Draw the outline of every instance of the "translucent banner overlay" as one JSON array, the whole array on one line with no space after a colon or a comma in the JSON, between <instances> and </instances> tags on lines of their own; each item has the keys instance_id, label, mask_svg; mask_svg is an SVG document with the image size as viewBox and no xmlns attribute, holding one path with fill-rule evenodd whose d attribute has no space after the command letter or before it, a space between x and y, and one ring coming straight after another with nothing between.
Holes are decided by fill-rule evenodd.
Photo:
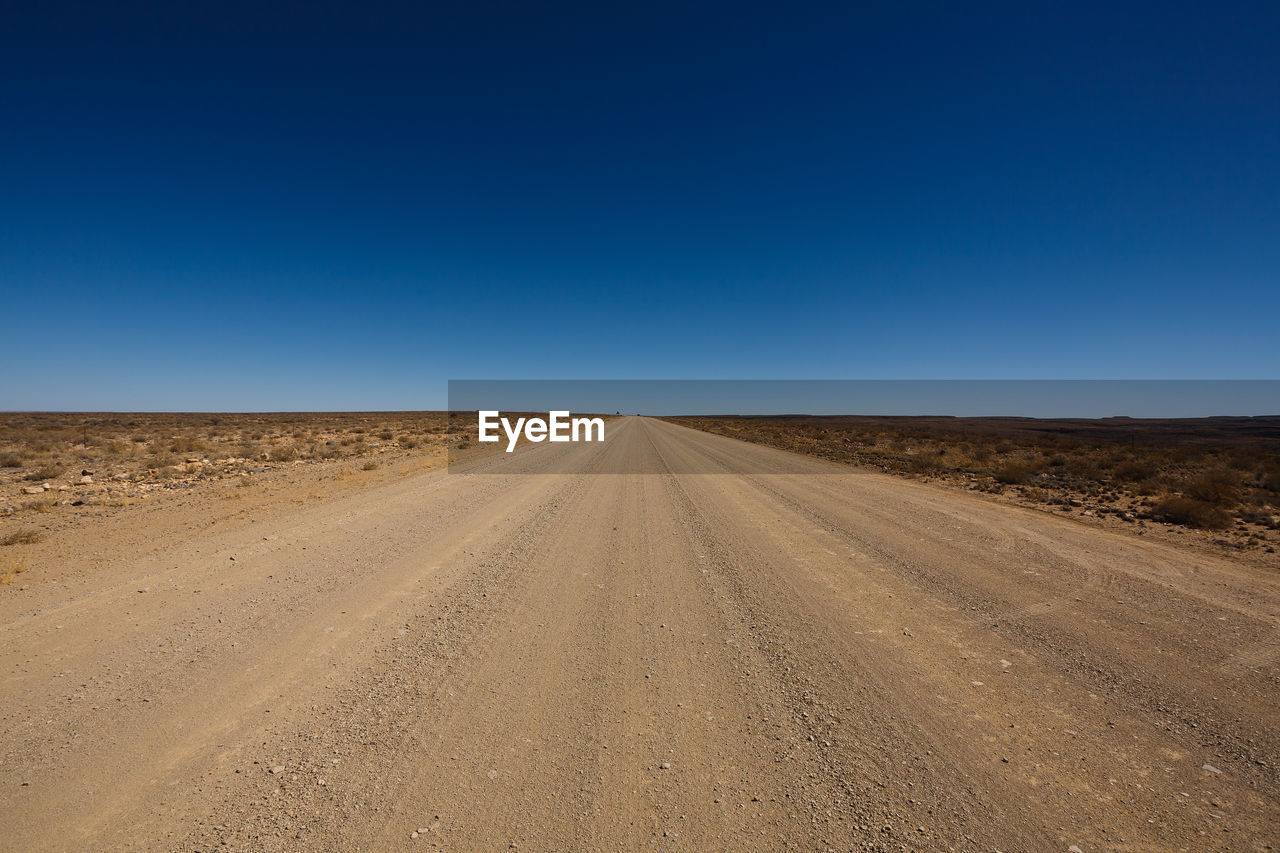
<instances>
[{"instance_id":1,"label":"translucent banner overlay","mask_svg":"<svg viewBox=\"0 0 1280 853\"><path fill-rule=\"evenodd\" d=\"M813 441L858 441L860 430L951 430L959 433L1011 429L1063 439L1088 435L1088 440L1202 444L1238 434L1280 436L1280 380L451 380L447 389L451 420L450 471L457 473L748 473L832 473L819 448L808 455L784 452L740 439L766 427L776 433L826 431L830 436L815 435ZM582 419L577 441L551 441L557 417L561 420L558 438L571 435L572 419ZM604 441L598 440L598 429L587 429L588 416L602 418ZM478 412L492 412L485 431Z\"/></svg>"}]
</instances>

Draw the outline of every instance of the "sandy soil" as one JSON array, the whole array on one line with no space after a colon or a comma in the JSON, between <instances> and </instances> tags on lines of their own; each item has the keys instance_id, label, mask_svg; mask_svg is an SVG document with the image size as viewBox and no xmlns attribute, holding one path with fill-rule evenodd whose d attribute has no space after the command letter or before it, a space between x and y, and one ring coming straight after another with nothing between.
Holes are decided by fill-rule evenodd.
<instances>
[{"instance_id":1,"label":"sandy soil","mask_svg":"<svg viewBox=\"0 0 1280 853\"><path fill-rule=\"evenodd\" d=\"M479 459L465 475L411 463L333 478L310 469L241 489L119 508L48 537L32 570L0 590L0 847L7 850L740 850L1267 851L1280 835L1279 576L1253 563L1115 532L933 486L862 472L645 418L616 421L605 445L539 445Z\"/></svg>"}]
</instances>

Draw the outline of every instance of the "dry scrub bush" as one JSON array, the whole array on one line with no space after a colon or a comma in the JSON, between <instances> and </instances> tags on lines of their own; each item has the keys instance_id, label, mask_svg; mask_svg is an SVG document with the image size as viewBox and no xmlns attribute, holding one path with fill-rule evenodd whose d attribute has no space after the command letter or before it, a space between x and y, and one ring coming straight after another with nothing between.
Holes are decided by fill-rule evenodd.
<instances>
[{"instance_id":1,"label":"dry scrub bush","mask_svg":"<svg viewBox=\"0 0 1280 853\"><path fill-rule=\"evenodd\" d=\"M299 449L294 443L280 447L274 448L271 452L271 461L280 462L287 462L295 460L299 454Z\"/></svg>"},{"instance_id":2,"label":"dry scrub bush","mask_svg":"<svg viewBox=\"0 0 1280 853\"><path fill-rule=\"evenodd\" d=\"M1218 469L1205 472L1185 485L1182 490L1187 497L1212 505L1231 506L1239 502L1241 479L1236 472L1224 469Z\"/></svg>"},{"instance_id":3,"label":"dry scrub bush","mask_svg":"<svg viewBox=\"0 0 1280 853\"><path fill-rule=\"evenodd\" d=\"M40 531L32 529L25 529L27 530L16 531L0 539L0 546L9 546L23 544L35 544L43 540L44 534Z\"/></svg>"},{"instance_id":4,"label":"dry scrub bush","mask_svg":"<svg viewBox=\"0 0 1280 853\"><path fill-rule=\"evenodd\" d=\"M172 452L181 454L202 453L207 450L207 445L198 439L188 436L179 436L172 439L169 444L169 448Z\"/></svg>"},{"instance_id":5,"label":"dry scrub bush","mask_svg":"<svg viewBox=\"0 0 1280 853\"><path fill-rule=\"evenodd\" d=\"M1167 498L1156 504L1152 511L1152 515L1156 520L1198 528L1212 530L1221 530L1231 526L1232 515L1221 507L1205 501L1189 497L1176 496Z\"/></svg>"},{"instance_id":6,"label":"dry scrub bush","mask_svg":"<svg viewBox=\"0 0 1280 853\"><path fill-rule=\"evenodd\" d=\"M1149 480L1155 476L1157 472L1156 466L1148 460L1129 459L1115 466L1112 472L1114 478L1122 482L1137 483Z\"/></svg>"},{"instance_id":7,"label":"dry scrub bush","mask_svg":"<svg viewBox=\"0 0 1280 853\"><path fill-rule=\"evenodd\" d=\"M1018 485L1028 483L1035 475L1035 469L1027 462L1011 462L997 469L994 475L997 482L1008 485Z\"/></svg>"}]
</instances>

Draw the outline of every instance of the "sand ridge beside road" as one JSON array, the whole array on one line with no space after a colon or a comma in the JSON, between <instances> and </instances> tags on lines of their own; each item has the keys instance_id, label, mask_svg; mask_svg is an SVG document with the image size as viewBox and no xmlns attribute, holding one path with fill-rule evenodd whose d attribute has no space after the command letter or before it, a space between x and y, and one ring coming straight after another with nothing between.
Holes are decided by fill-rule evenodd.
<instances>
[{"instance_id":1,"label":"sand ridge beside road","mask_svg":"<svg viewBox=\"0 0 1280 853\"><path fill-rule=\"evenodd\" d=\"M1105 531L961 493L797 457L647 418L623 418L600 445L537 445L475 461L471 473L420 472L350 493L202 528L197 505L165 541L92 541L67 556L77 570L20 596L0 588L0 662L5 680L0 718L0 849L21 850L753 849L848 850L1268 850L1279 835L1280 580L1256 565Z\"/></svg>"}]
</instances>

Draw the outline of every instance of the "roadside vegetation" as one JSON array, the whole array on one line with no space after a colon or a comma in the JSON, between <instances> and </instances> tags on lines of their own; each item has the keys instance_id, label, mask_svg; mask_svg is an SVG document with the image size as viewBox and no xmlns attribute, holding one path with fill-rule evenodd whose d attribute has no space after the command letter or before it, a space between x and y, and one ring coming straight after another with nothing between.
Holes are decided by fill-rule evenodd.
<instances>
[{"instance_id":1,"label":"roadside vegetation","mask_svg":"<svg viewBox=\"0 0 1280 853\"><path fill-rule=\"evenodd\" d=\"M59 508L108 503L125 495L163 488L188 488L202 481L251 475L279 467L345 459L359 462L362 471L375 471L387 455L437 454L472 437L461 423L452 424L445 412L409 412L401 413L132 414L57 413L0 413L0 517L33 516ZM3 545L35 543L39 531L19 530L0 537Z\"/></svg>"},{"instance_id":2,"label":"roadside vegetation","mask_svg":"<svg viewBox=\"0 0 1280 853\"><path fill-rule=\"evenodd\" d=\"M1280 418L1217 418L1197 420L1043 420L1016 418L798 417L772 418L734 417L668 419L704 431L909 477L943 481L1080 517L1107 517L1142 528L1154 523L1208 531L1221 544L1273 553L1280 542Z\"/></svg>"}]
</instances>

